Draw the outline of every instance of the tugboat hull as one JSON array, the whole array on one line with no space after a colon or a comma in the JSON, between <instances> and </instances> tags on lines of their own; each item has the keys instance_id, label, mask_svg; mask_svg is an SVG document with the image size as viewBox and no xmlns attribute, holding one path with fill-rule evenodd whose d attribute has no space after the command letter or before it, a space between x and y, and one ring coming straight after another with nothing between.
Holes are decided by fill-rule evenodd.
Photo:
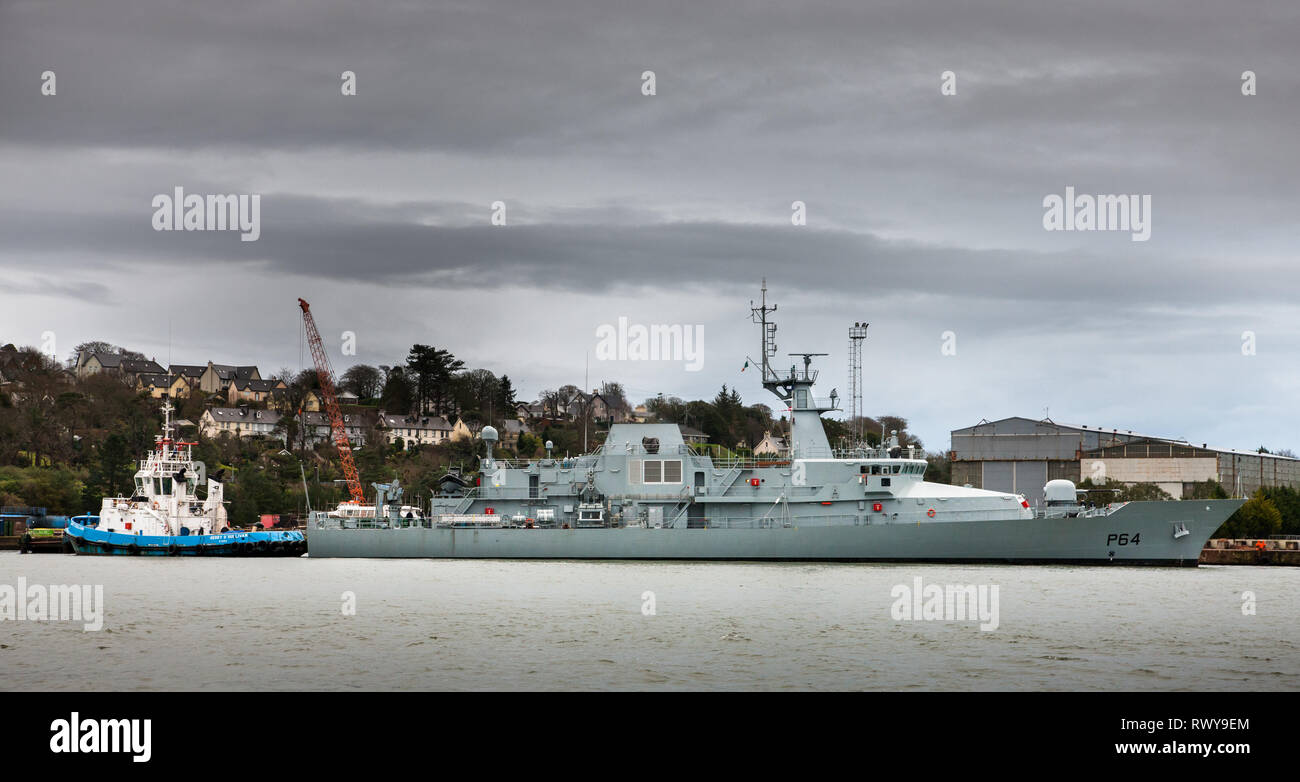
<instances>
[{"instance_id":1,"label":"tugboat hull","mask_svg":"<svg viewBox=\"0 0 1300 782\"><path fill-rule=\"evenodd\" d=\"M73 523L69 525L64 539L71 542L75 553L85 555L198 556L300 556L307 551L306 539L301 531L278 531L256 532L236 531L214 534L177 536L139 535L103 531Z\"/></svg>"}]
</instances>

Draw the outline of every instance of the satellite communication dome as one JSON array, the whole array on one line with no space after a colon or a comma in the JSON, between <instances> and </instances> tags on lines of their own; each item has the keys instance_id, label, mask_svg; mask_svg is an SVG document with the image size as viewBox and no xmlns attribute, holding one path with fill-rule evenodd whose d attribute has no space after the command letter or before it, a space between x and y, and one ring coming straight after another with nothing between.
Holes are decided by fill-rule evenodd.
<instances>
[{"instance_id":1,"label":"satellite communication dome","mask_svg":"<svg viewBox=\"0 0 1300 782\"><path fill-rule=\"evenodd\" d=\"M497 430L492 426L489 425L484 427L481 432L481 439L488 441L496 441L499 439Z\"/></svg>"},{"instance_id":2,"label":"satellite communication dome","mask_svg":"<svg viewBox=\"0 0 1300 782\"><path fill-rule=\"evenodd\" d=\"M1046 483L1044 487L1045 500L1049 503L1066 503L1073 504L1077 501L1075 484L1069 480L1061 479L1054 479Z\"/></svg>"}]
</instances>

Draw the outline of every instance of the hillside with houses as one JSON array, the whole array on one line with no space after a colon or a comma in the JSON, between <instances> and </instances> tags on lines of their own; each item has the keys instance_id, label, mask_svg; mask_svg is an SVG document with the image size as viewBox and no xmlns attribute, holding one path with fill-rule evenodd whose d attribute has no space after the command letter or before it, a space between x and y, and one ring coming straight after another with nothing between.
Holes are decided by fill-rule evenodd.
<instances>
[{"instance_id":1,"label":"hillside with houses","mask_svg":"<svg viewBox=\"0 0 1300 782\"><path fill-rule=\"evenodd\" d=\"M128 491L135 461L153 442L164 397L176 406L180 434L197 442L196 454L213 472L223 470L232 519L244 524L265 513L293 515L305 509L304 484L315 507L324 507L346 497L316 371L213 362L162 364L137 352L102 342L82 344L62 363L32 348L0 347L0 505L41 505L60 512L79 513L98 508L100 497ZM364 483L399 477L412 496L428 498L449 474L472 480L481 450L478 434L489 423L499 431L498 457L539 457L548 440L558 454L577 454L602 443L611 423L668 422L680 424L686 440L700 450L780 457L785 454L788 423L764 404L744 405L736 389L723 386L711 401L659 396L633 406L620 383L609 380L588 391L571 383L540 391L532 401L520 398L509 377L470 367L446 350L416 344L404 363L385 366L352 365L335 380L346 431ZM873 443L882 427L896 429L908 441L904 419L888 417L862 425ZM828 433L834 438L848 434L843 423L827 420Z\"/></svg>"}]
</instances>

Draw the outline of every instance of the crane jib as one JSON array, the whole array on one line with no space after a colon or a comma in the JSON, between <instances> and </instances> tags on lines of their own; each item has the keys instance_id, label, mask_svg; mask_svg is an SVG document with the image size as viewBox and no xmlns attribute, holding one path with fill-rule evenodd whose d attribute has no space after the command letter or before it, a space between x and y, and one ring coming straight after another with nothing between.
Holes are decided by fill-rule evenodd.
<instances>
[{"instance_id":1,"label":"crane jib","mask_svg":"<svg viewBox=\"0 0 1300 782\"><path fill-rule=\"evenodd\" d=\"M321 389L322 402L330 421L331 431L340 459L352 502L361 503L365 500L357 468L356 468L334 385L332 370L308 303L299 297L298 302L303 314L303 320L309 347L312 355Z\"/></svg>"}]
</instances>

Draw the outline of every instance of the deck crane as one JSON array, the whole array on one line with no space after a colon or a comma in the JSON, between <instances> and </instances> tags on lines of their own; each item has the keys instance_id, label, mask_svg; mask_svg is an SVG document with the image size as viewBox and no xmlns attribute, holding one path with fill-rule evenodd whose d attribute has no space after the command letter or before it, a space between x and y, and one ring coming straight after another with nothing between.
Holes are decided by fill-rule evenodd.
<instances>
[{"instance_id":1,"label":"deck crane","mask_svg":"<svg viewBox=\"0 0 1300 782\"><path fill-rule=\"evenodd\" d=\"M336 395L332 370L308 304L304 299L299 298L298 302L301 309L308 342L313 358L322 393L322 401L329 419L334 442L337 448L349 491L351 503L362 504L364 500L362 486L354 460Z\"/></svg>"}]
</instances>

